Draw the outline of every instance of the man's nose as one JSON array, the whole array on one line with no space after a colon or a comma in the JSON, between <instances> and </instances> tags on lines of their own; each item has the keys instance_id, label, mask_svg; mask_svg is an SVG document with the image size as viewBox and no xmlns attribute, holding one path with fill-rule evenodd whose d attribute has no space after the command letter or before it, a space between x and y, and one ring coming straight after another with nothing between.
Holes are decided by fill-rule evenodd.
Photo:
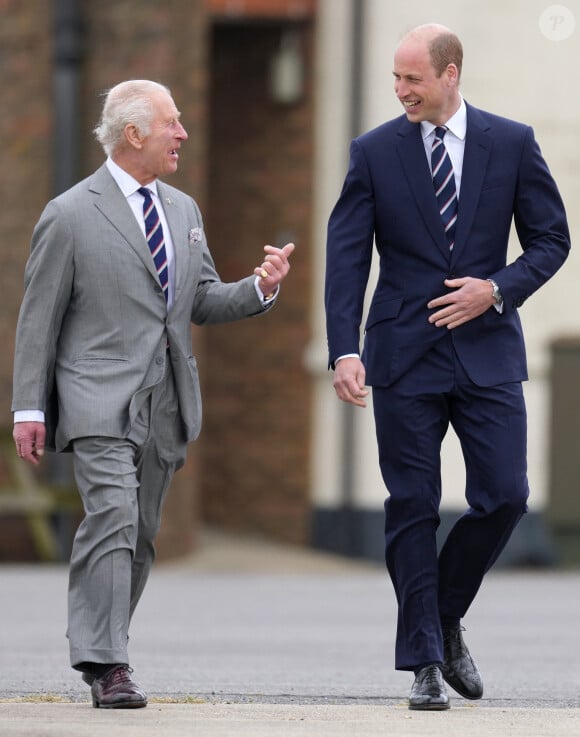
<instances>
[{"instance_id":1,"label":"man's nose","mask_svg":"<svg viewBox=\"0 0 580 737\"><path fill-rule=\"evenodd\" d=\"M179 128L177 132L177 136L181 139L186 140L188 139L188 135L185 129L181 123L179 123Z\"/></svg>"}]
</instances>

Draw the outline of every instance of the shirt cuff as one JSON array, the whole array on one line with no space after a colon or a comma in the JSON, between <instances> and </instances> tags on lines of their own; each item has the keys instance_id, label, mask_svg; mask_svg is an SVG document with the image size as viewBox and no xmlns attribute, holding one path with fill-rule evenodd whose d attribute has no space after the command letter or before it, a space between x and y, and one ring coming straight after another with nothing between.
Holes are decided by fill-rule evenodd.
<instances>
[{"instance_id":1,"label":"shirt cuff","mask_svg":"<svg viewBox=\"0 0 580 737\"><path fill-rule=\"evenodd\" d=\"M356 358L360 358L359 354L357 353L352 353L350 354L345 354L338 357L335 361L335 365L341 360L345 358L348 358L352 357Z\"/></svg>"},{"instance_id":2,"label":"shirt cuff","mask_svg":"<svg viewBox=\"0 0 580 737\"><path fill-rule=\"evenodd\" d=\"M45 412L38 410L22 410L14 412L14 423L29 422L36 422L45 423Z\"/></svg>"},{"instance_id":3,"label":"shirt cuff","mask_svg":"<svg viewBox=\"0 0 580 737\"><path fill-rule=\"evenodd\" d=\"M274 301L277 297L280 290L279 284L269 297L270 298L266 298L259 286L260 282L260 278L261 277L257 276L254 283L255 289L258 296L261 301L265 304L269 304Z\"/></svg>"}]
</instances>

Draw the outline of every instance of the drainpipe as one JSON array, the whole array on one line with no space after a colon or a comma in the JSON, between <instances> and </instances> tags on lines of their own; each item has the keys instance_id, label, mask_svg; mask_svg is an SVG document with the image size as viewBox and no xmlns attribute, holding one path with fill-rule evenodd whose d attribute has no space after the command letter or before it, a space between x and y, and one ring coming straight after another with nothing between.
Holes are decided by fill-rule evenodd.
<instances>
[{"instance_id":1,"label":"drainpipe","mask_svg":"<svg viewBox=\"0 0 580 737\"><path fill-rule=\"evenodd\" d=\"M344 553L355 556L360 553L356 541L356 524L353 516L354 506L354 490L355 480L354 471L355 463L354 452L355 430L355 413L357 409L353 405L345 403L343 407L342 438L342 463L341 486L342 510L344 545ZM356 138L362 131L362 102L364 35L365 5L365 0L352 0L353 15L352 20L352 67L350 97L350 138Z\"/></svg>"},{"instance_id":2,"label":"drainpipe","mask_svg":"<svg viewBox=\"0 0 580 737\"><path fill-rule=\"evenodd\" d=\"M80 116L79 93L80 74L84 48L84 28L80 6L82 0L53 0L53 117L54 121L53 150L53 196L61 194L80 179L80 160L79 153L80 143L79 126ZM44 460L48 483L70 489L74 493L74 478L71 454L49 453ZM53 517L59 560L66 561L70 556L70 547L76 526L72 513L60 512Z\"/></svg>"},{"instance_id":3,"label":"drainpipe","mask_svg":"<svg viewBox=\"0 0 580 737\"><path fill-rule=\"evenodd\" d=\"M53 169L54 175L53 186L55 196L69 188L80 178L79 135L79 122L80 118L79 91L80 76L84 47L84 27L80 0L53 0L54 60L53 85L54 97L54 158Z\"/></svg>"}]
</instances>

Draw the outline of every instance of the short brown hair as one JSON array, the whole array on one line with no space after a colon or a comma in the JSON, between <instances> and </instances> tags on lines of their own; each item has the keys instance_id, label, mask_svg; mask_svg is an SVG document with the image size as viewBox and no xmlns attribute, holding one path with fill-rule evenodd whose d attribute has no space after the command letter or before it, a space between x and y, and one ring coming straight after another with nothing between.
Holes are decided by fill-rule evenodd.
<instances>
[{"instance_id":1,"label":"short brown hair","mask_svg":"<svg viewBox=\"0 0 580 737\"><path fill-rule=\"evenodd\" d=\"M457 36L451 32L444 32L435 36L428 45L431 61L436 73L437 77L441 76L449 64L454 64L458 70L458 78L460 77L462 68L463 54L462 44Z\"/></svg>"}]
</instances>

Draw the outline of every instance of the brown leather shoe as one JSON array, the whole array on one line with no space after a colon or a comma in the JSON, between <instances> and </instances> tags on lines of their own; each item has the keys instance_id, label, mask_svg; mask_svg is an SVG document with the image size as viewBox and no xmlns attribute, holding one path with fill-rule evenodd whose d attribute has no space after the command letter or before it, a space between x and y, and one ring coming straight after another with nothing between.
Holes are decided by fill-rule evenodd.
<instances>
[{"instance_id":1,"label":"brown leather shoe","mask_svg":"<svg viewBox=\"0 0 580 737\"><path fill-rule=\"evenodd\" d=\"M131 678L132 669L126 665L122 664L114 666L100 678L95 678L91 686L92 701L95 708L138 708L147 706L147 696Z\"/></svg>"}]
</instances>

